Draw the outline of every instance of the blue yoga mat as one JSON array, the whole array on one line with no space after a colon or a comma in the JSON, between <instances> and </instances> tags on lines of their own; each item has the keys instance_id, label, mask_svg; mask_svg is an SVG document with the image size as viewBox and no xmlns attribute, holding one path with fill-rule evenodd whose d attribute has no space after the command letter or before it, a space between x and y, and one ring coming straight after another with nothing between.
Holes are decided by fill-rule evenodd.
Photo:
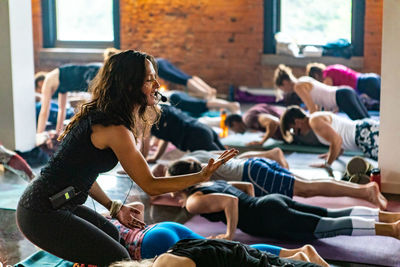
<instances>
[{"instance_id":1,"label":"blue yoga mat","mask_svg":"<svg viewBox=\"0 0 400 267\"><path fill-rule=\"evenodd\" d=\"M42 250L33 254L26 259L16 264L14 267L46 267L44 266L53 267L71 267L75 264L74 263L61 259L49 253Z\"/></svg>"}]
</instances>

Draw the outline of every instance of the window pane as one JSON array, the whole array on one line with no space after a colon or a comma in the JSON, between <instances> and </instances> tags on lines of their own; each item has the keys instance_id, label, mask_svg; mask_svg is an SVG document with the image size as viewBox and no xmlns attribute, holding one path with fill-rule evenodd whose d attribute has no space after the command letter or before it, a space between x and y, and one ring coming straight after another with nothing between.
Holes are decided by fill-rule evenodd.
<instances>
[{"instance_id":1,"label":"window pane","mask_svg":"<svg viewBox=\"0 0 400 267\"><path fill-rule=\"evenodd\" d=\"M331 0L327 1L315 0L281 0L281 31L291 36L297 40L298 44L308 44L323 45L327 42L340 38L344 38L351 42L351 19L352 13L351 8L352 0Z\"/></svg>"},{"instance_id":2,"label":"window pane","mask_svg":"<svg viewBox=\"0 0 400 267\"><path fill-rule=\"evenodd\" d=\"M113 26L113 0L56 0L57 33L57 39L61 41L114 41Z\"/></svg>"}]
</instances>

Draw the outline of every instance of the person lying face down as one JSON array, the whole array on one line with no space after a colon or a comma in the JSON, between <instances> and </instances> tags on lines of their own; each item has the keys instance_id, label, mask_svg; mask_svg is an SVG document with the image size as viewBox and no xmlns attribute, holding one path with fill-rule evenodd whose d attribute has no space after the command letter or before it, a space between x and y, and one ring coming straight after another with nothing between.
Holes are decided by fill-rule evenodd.
<instances>
[{"instance_id":1,"label":"person lying face down","mask_svg":"<svg viewBox=\"0 0 400 267\"><path fill-rule=\"evenodd\" d=\"M294 174L281 166L278 162L282 162L287 164L282 151L278 148L273 149L265 151L249 151L239 155L224 164L212 175L211 179L216 180L221 179L234 182L250 182L254 187L254 192L256 197L267 195L273 193L278 193L292 198L293 195L305 197L318 196L346 196L364 199L372 203L381 209L386 209L387 205L387 199L380 193L378 185L374 182L363 185L331 179L316 179L304 178ZM210 157L216 158L219 152L217 151L196 151L185 155L180 159L170 164L169 169L169 173L191 173L200 169L205 165ZM155 175L165 175L167 168L160 163L153 168Z\"/></svg>"},{"instance_id":2,"label":"person lying face down","mask_svg":"<svg viewBox=\"0 0 400 267\"><path fill-rule=\"evenodd\" d=\"M155 260L154 258L166 253L170 248L183 239L200 240L205 238L183 225L175 222L162 222L150 225L146 225L145 229L136 228L130 229L124 226L117 220L109 218L113 224L117 227L121 237L124 241L124 246L127 248L132 260L137 260L152 259L151 262ZM250 247L284 258L294 259L313 262L322 266L328 266L324 260L320 257L314 248L310 244L296 249L288 249L266 244L255 244ZM127 204L129 206L138 209L140 212L140 217L143 221L144 205L140 201Z\"/></svg>"},{"instance_id":3,"label":"person lying face down","mask_svg":"<svg viewBox=\"0 0 400 267\"><path fill-rule=\"evenodd\" d=\"M238 242L218 239L214 240L200 239L185 239L178 242L165 253L161 254L157 258L140 262L131 261L114 263L109 267L179 267L183 266L188 267L207 267L211 266L226 267L238 267L245 266L249 267L270 266L298 266L300 267L329 266L325 261L317 261L317 265L306 253L300 252L296 253L291 259L285 259L258 249L253 246L249 246Z\"/></svg>"}]
</instances>

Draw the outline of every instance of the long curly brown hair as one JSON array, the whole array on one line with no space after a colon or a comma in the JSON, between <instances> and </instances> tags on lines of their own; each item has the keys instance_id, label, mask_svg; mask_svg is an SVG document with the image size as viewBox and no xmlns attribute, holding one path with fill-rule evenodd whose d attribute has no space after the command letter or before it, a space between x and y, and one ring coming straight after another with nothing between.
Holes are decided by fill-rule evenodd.
<instances>
[{"instance_id":1,"label":"long curly brown hair","mask_svg":"<svg viewBox=\"0 0 400 267\"><path fill-rule=\"evenodd\" d=\"M92 100L82 105L79 112L77 112L65 130L59 138L59 140L63 139L68 133L79 121L83 117L89 113L95 111L104 113L115 119L131 129L137 139L139 133L138 128L141 128L143 133L155 122L160 112L156 106L147 106L147 100L146 95L141 91L145 80L146 73L145 60L148 59L153 65L157 72L157 65L154 57L145 53L131 50L126 50L111 56L105 61L104 65L89 86L89 91L92 95Z\"/></svg>"}]
</instances>

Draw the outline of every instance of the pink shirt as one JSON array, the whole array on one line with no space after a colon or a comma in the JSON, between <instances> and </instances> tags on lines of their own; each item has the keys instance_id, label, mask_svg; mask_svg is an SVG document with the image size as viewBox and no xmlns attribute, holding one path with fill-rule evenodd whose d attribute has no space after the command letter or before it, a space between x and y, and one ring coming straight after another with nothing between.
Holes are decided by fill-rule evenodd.
<instances>
[{"instance_id":1,"label":"pink shirt","mask_svg":"<svg viewBox=\"0 0 400 267\"><path fill-rule=\"evenodd\" d=\"M357 80L360 74L360 73L353 70L343 65L339 64L334 64L336 65L331 65L327 66L323 72L323 78L329 77L332 79L334 87L335 86L346 85L351 87L354 89L358 88L357 87Z\"/></svg>"}]
</instances>

